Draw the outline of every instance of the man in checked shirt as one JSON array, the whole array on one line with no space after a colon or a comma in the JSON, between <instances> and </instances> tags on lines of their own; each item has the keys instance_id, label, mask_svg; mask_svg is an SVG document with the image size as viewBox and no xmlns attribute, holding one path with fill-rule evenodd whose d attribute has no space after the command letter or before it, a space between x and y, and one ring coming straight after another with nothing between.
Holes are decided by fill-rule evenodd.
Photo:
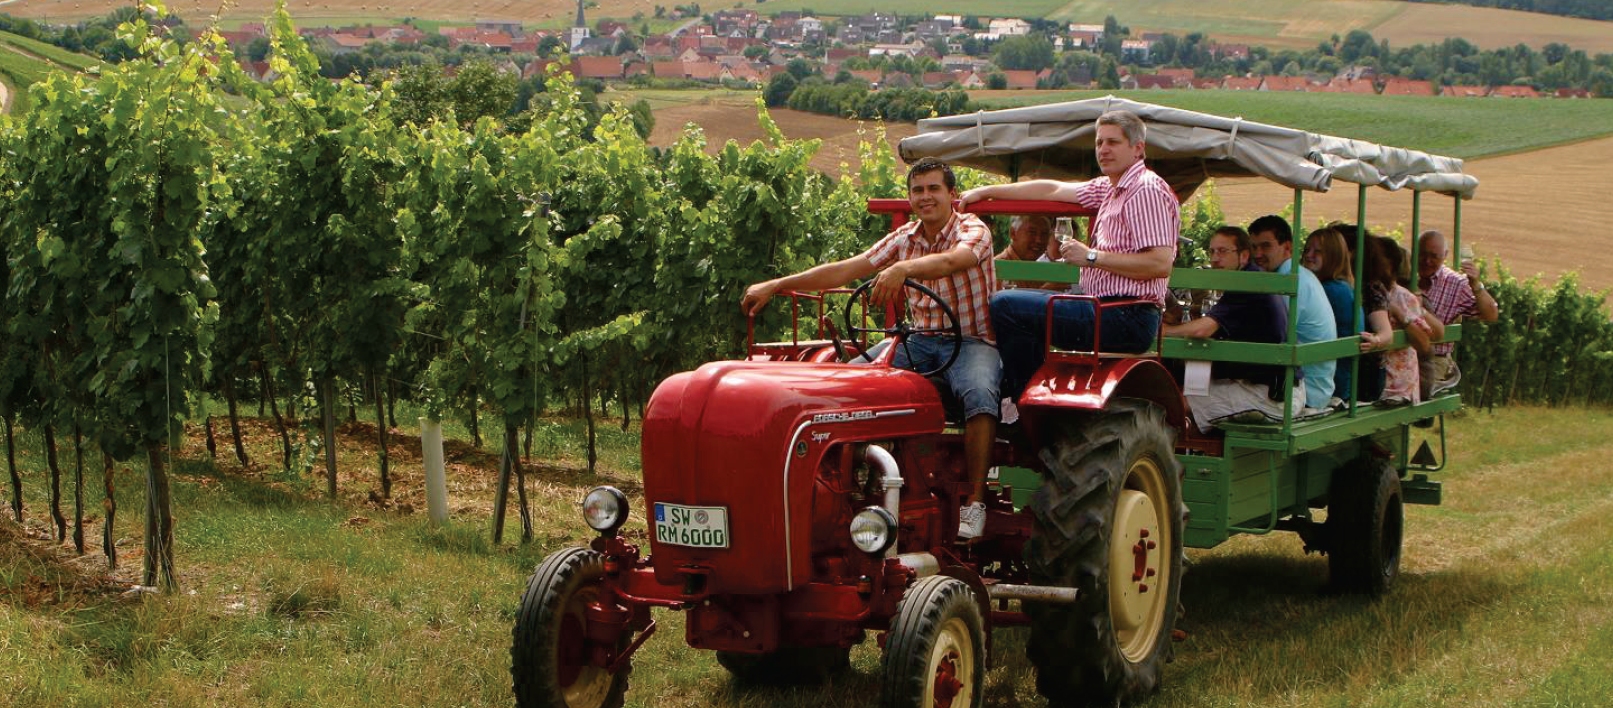
<instances>
[{"instance_id":1,"label":"man in checked shirt","mask_svg":"<svg viewBox=\"0 0 1613 708\"><path fill-rule=\"evenodd\" d=\"M962 194L963 204L990 198L1065 201L1096 209L1090 246L1070 238L1062 246L1063 260L1082 267L1081 284L1084 292L1103 301L1142 300L1140 304L1105 308L1100 342L1104 351L1136 353L1146 350L1155 340L1180 231L1179 202L1167 183L1143 164L1146 133L1141 117L1128 111L1110 111L1096 119L1095 156L1103 177L1084 182L1037 180L975 188ZM1017 421L1017 399L1045 358L1045 310L1052 292L1019 289L1001 291L991 301L993 323L1003 357L1003 421ZM1063 300L1054 304L1053 344L1066 349L1091 350L1095 315L1091 301Z\"/></svg>"},{"instance_id":2,"label":"man in checked shirt","mask_svg":"<svg viewBox=\"0 0 1613 708\"><path fill-rule=\"evenodd\" d=\"M966 470L974 486L970 497L964 500L960 514L959 538L972 539L982 535L986 514L982 503L1000 409L999 381L1002 368L991 327L988 301L997 288L991 232L978 217L953 210L957 181L951 169L938 159L924 158L913 164L907 176L910 205L916 219L891 232L862 254L781 278L750 285L741 301L745 312L755 314L779 291L814 291L839 287L874 274L873 303L889 303L904 293L903 282L910 278L927 286L953 307L964 335L961 345L946 335L914 334L891 360L896 367L931 371L950 359L954 346L962 346L956 362L942 375L964 408ZM919 328L941 328L947 325L939 304L909 289L905 296Z\"/></svg>"}]
</instances>

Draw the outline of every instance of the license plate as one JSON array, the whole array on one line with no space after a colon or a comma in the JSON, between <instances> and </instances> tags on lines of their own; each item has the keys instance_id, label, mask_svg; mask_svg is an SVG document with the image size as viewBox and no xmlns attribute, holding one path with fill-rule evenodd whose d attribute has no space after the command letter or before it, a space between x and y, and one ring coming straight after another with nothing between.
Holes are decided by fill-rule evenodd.
<instances>
[{"instance_id":1,"label":"license plate","mask_svg":"<svg viewBox=\"0 0 1613 708\"><path fill-rule=\"evenodd\" d=\"M708 548L728 548L730 539L728 528L726 507L709 507L687 506L663 503L654 503L656 539L663 543L682 546Z\"/></svg>"}]
</instances>

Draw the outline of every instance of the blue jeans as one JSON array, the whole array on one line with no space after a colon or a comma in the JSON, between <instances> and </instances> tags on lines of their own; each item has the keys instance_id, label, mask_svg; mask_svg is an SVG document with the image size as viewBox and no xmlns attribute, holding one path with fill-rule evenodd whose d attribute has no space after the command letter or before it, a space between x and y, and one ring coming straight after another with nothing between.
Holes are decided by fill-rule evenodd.
<instances>
[{"instance_id":1,"label":"blue jeans","mask_svg":"<svg viewBox=\"0 0 1613 708\"><path fill-rule=\"evenodd\" d=\"M1030 378L1043 363L1047 348L1045 339L1047 302L1055 293L1027 288L998 291L991 299L991 315L1003 362L1002 394L1016 400L1028 385ZM1159 309L1151 304L1105 308L1102 324L1101 345L1104 352L1140 353L1152 346L1159 330L1160 316ZM1095 309L1091 300L1061 300L1054 305L1053 343L1060 349L1087 351L1092 349Z\"/></svg>"},{"instance_id":2,"label":"blue jeans","mask_svg":"<svg viewBox=\"0 0 1613 708\"><path fill-rule=\"evenodd\" d=\"M1000 414L999 382L1002 372L1002 361L996 347L979 339L964 336L957 360L945 371L936 377L944 380L963 407L964 421L980 414L988 414L996 419ZM914 335L898 346L892 360L892 366L919 371L933 370L945 363L952 354L955 341L951 338L928 335Z\"/></svg>"}]
</instances>

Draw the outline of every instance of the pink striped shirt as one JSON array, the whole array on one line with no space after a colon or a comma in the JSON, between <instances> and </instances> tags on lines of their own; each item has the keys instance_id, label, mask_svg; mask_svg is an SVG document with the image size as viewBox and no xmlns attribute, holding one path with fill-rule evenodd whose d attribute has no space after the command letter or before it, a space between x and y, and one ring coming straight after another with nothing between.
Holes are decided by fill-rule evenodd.
<instances>
[{"instance_id":1,"label":"pink striped shirt","mask_svg":"<svg viewBox=\"0 0 1613 708\"><path fill-rule=\"evenodd\" d=\"M1422 294L1427 309L1432 312L1445 324L1452 324L1467 316L1478 316L1476 296L1465 275L1442 265L1430 279L1430 285ZM1454 349L1455 343L1441 343L1433 345L1432 353L1437 356L1449 356Z\"/></svg>"},{"instance_id":2,"label":"pink striped shirt","mask_svg":"<svg viewBox=\"0 0 1613 708\"><path fill-rule=\"evenodd\" d=\"M1081 184L1076 202L1095 211L1092 246L1103 253L1137 253L1155 247L1169 248L1175 254L1180 228L1179 202L1165 181L1139 161L1128 169L1116 184L1104 176ZM1082 270L1081 285L1086 294L1102 297L1124 296L1139 297L1163 306L1169 277L1138 280L1103 270L1101 266Z\"/></svg>"},{"instance_id":3,"label":"pink striped shirt","mask_svg":"<svg viewBox=\"0 0 1613 708\"><path fill-rule=\"evenodd\" d=\"M940 278L920 282L934 291L951 306L958 317L963 334L994 343L989 314L989 298L997 289L990 229L975 215L955 212L934 242L926 241L921 234L922 221L911 221L889 233L863 254L877 269L882 270L897 262L950 251L961 245L966 246L978 259L974 265ZM947 324L943 311L934 301L909 289L906 296L917 327L943 329Z\"/></svg>"}]
</instances>

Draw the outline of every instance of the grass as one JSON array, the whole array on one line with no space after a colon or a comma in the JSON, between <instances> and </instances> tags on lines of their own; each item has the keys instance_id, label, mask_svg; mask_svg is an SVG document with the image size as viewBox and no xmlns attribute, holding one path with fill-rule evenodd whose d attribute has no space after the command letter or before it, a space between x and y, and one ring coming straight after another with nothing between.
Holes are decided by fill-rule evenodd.
<instances>
[{"instance_id":1,"label":"grass","mask_svg":"<svg viewBox=\"0 0 1613 708\"><path fill-rule=\"evenodd\" d=\"M1467 159L1514 153L1613 135L1613 111L1607 101L1465 99L1434 97L1368 96L1363 95L1191 90L1140 90L1134 91L972 92L973 99L991 109L1100 97L1109 93L1134 100L1226 116L1239 116L1256 121Z\"/></svg>"},{"instance_id":2,"label":"grass","mask_svg":"<svg viewBox=\"0 0 1613 708\"><path fill-rule=\"evenodd\" d=\"M80 72L86 71L91 67L104 63L99 58L66 50L60 47L33 39L0 31L0 44L10 45L42 58L62 68Z\"/></svg>"},{"instance_id":3,"label":"grass","mask_svg":"<svg viewBox=\"0 0 1613 708\"><path fill-rule=\"evenodd\" d=\"M64 50L54 46L6 32L0 32L0 81L4 82L12 100L11 114L19 115L26 114L31 104L28 94L28 88L54 73L64 71L81 72L101 63L98 59Z\"/></svg>"},{"instance_id":4,"label":"grass","mask_svg":"<svg viewBox=\"0 0 1613 708\"><path fill-rule=\"evenodd\" d=\"M756 92L724 89L647 89L625 88L612 90L607 96L620 99L630 103L641 99L646 101L653 111L677 106L696 105L709 105L748 106L754 109Z\"/></svg>"},{"instance_id":5,"label":"grass","mask_svg":"<svg viewBox=\"0 0 1613 708\"><path fill-rule=\"evenodd\" d=\"M36 433L19 437L28 524L0 521L0 654L9 706L252 705L264 706L509 705L508 636L526 574L547 552L585 540L574 506L583 489L603 479L637 494L636 426L624 434L614 420L600 428L605 454L598 475L582 470L579 422L555 417L541 425L534 446L542 468L529 482L537 531L534 544L489 543L487 516L495 439L480 453L463 444L463 427L449 423L452 521L438 528L417 513L365 501L374 479L372 425L343 425L341 503L322 499L323 474L279 471L268 426L254 423L246 431L257 464L242 470L221 444L219 463L208 460L195 427L172 472L181 594L128 599L120 594L139 566L142 467L118 467L121 585L106 582L98 555L75 559L66 547L43 540L47 484ZM1613 687L1613 559L1604 551L1613 540L1613 479L1603 473L1613 445L1603 434L1613 417L1604 410L1518 408L1466 413L1451 422L1451 461L1444 506L1409 508L1403 582L1382 602L1325 594L1326 559L1305 555L1294 537L1240 538L1209 551L1193 551L1183 599L1187 632L1161 692L1141 706L1600 705ZM629 706L864 706L878 690L879 653L872 640L853 651L854 672L825 687L780 689L734 685L708 652L690 652L682 643L682 615L659 611L660 630L636 656ZM987 706L1044 706L1023 653L1025 630L996 632L997 662L988 677ZM399 410L403 426L393 451L396 499L418 484L411 412ZM89 505L99 509L99 460L91 455Z\"/></svg>"}]
</instances>

